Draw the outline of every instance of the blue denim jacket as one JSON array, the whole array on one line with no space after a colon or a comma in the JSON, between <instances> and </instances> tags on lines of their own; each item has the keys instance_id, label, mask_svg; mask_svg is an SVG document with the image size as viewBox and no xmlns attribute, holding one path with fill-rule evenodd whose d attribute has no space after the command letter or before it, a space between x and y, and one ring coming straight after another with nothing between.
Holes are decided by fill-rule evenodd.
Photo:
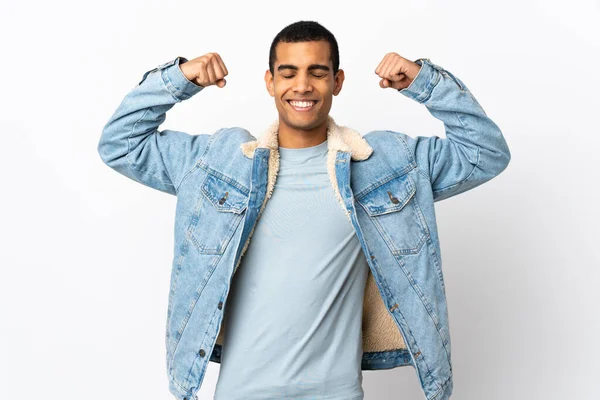
<instances>
[{"instance_id":1,"label":"blue denim jacket","mask_svg":"<svg viewBox=\"0 0 600 400\"><path fill-rule=\"evenodd\" d=\"M415 60L421 67L412 83L400 93L426 106L431 114L445 124L446 138L417 136L386 130L372 131L363 135L328 118L328 174L339 205L354 228L369 265L363 311L363 347L362 370L378 370L411 365L414 369L427 400L449 399L453 386L450 334L441 255L433 203L474 188L500 174L509 164L510 152L500 129L486 114L463 82L451 73L425 58ZM256 222L272 194L279 166L277 122L272 123L258 139L241 127L222 128L213 134L192 135L179 131L158 129L173 105L199 93L204 88L186 79L179 66L185 57L178 57L145 73L138 85L126 95L104 128L98 146L99 157L112 169L149 187L177 196L174 249L166 325L166 361L170 391L179 400L196 400L209 361L218 362L224 344L221 328L232 277L249 244Z\"/></svg>"}]
</instances>

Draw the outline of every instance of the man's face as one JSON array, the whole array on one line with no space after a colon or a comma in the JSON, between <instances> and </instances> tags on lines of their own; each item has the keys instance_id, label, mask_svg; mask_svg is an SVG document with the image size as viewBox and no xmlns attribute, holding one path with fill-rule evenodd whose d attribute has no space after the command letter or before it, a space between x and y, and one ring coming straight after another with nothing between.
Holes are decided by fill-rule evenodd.
<instances>
[{"instance_id":1,"label":"man's face","mask_svg":"<svg viewBox=\"0 0 600 400\"><path fill-rule=\"evenodd\" d=\"M311 130L325 124L332 104L332 97L340 92L344 78L344 72L340 69L337 74L333 76L333 67L330 57L329 43L325 41L311 41L309 42L287 43L281 42L276 45L276 59L274 65L274 76L268 69L265 75L265 81L269 92L274 98L279 115L280 124L296 130Z\"/></svg>"}]
</instances>

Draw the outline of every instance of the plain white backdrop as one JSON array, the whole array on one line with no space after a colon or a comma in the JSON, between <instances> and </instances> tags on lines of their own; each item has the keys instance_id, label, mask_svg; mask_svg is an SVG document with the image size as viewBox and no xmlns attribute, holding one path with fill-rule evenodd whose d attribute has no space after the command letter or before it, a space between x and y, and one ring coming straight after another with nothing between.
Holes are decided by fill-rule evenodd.
<instances>
[{"instance_id":1,"label":"plain white backdrop","mask_svg":"<svg viewBox=\"0 0 600 400\"><path fill-rule=\"evenodd\" d=\"M5 3L0 17L2 88L0 100L2 191L0 273L0 398L169 400L164 341L176 197L140 185L105 166L96 151L102 128L125 95L138 83L144 72L179 56L191 59L212 51L220 53L229 71L226 88L210 87L188 100L174 106L161 128L209 134L224 126L243 126L257 136L278 116L263 81L271 39L287 24L303 19L319 21L336 35L346 79L340 95L334 98L331 114L337 121L364 134L373 129L391 129L413 135L444 135L444 126L421 105L391 89L380 89L374 70L385 54L393 51L411 60L424 56L458 76L503 131L513 158L504 173L478 188L436 204L453 344L454 399L599 399L600 313L598 235L599 127L600 7L598 1L508 1L496 2L462 1L382 1L359 5L342 2L277 2L107 1L94 3L69 1ZM413 367L364 372L365 400L424 399ZM212 399L219 366L211 362L198 398Z\"/></svg>"}]
</instances>

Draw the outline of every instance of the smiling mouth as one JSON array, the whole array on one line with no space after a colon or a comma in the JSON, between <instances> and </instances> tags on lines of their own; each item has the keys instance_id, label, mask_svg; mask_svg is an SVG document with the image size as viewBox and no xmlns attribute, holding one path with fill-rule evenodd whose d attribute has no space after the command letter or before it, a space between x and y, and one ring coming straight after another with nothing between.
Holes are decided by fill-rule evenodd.
<instances>
[{"instance_id":1,"label":"smiling mouth","mask_svg":"<svg viewBox=\"0 0 600 400\"><path fill-rule=\"evenodd\" d=\"M308 111L312 109L312 108L319 102L315 100L307 101L301 101L287 100L287 102L291 105L294 110L299 111Z\"/></svg>"}]
</instances>

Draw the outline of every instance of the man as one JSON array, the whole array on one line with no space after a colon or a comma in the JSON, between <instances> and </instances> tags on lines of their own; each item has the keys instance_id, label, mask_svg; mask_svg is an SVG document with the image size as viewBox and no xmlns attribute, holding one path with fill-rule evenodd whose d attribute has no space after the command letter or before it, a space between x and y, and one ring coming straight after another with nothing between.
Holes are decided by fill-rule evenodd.
<instances>
[{"instance_id":1,"label":"man","mask_svg":"<svg viewBox=\"0 0 600 400\"><path fill-rule=\"evenodd\" d=\"M362 370L388 369L406 365L414 367L427 400L449 399L453 388L449 326L434 203L469 190L497 176L509 163L510 153L501 131L488 117L463 82L448 71L423 58L413 62L391 51L374 68L381 88L391 88L426 106L432 115L444 122L447 137L413 137L394 131L373 131L364 135L336 123L329 114L333 96L340 93L344 79L335 38L326 28L313 21L299 21L284 28L272 42L265 82L279 115L258 140L243 128L223 128L213 134L192 135L174 130L157 130L173 104L188 99L209 86L225 87L228 71L221 57L213 52L191 60L181 57L148 71L123 101L105 127L97 149L106 164L132 179L178 197L175 224L175 245L166 331L167 363L171 393L181 400L196 398L209 360L222 363L214 399L363 399Z\"/></svg>"}]
</instances>

